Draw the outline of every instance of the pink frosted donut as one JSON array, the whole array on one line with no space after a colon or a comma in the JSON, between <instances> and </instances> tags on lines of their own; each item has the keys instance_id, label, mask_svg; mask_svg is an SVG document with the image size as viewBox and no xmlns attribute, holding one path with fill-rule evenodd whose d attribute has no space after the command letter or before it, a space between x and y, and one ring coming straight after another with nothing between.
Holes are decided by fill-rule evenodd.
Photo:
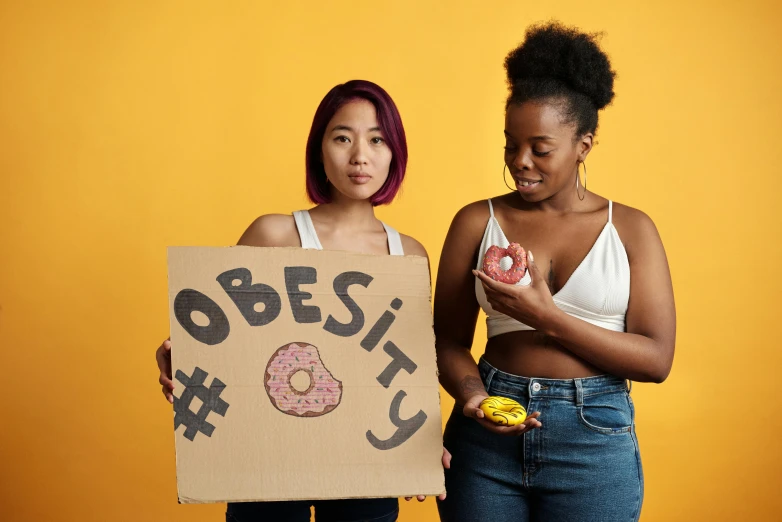
<instances>
[{"instance_id":1,"label":"pink frosted donut","mask_svg":"<svg viewBox=\"0 0 782 522\"><path fill-rule=\"evenodd\" d=\"M483 265L483 270L488 276L497 281L509 284L516 284L522 279L527 269L526 251L517 243L510 243L508 247L504 248L494 245L489 248L484 256ZM512 260L512 266L506 272L500 266L500 260L504 257L510 257Z\"/></svg>"},{"instance_id":2,"label":"pink frosted donut","mask_svg":"<svg viewBox=\"0 0 782 522\"><path fill-rule=\"evenodd\" d=\"M342 383L335 379L325 367L315 346L309 344L295 342L287 344L275 351L266 367L264 385L274 407L285 414L302 417L314 417L323 415L335 409L341 401ZM299 370L309 375L310 383L308 389L302 393L291 385L291 379Z\"/></svg>"}]
</instances>

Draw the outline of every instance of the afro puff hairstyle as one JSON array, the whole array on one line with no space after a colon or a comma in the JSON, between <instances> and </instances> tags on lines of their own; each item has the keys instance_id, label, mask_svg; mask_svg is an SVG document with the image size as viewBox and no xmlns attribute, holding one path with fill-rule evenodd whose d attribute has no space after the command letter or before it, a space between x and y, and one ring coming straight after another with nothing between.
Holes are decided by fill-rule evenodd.
<instances>
[{"instance_id":1,"label":"afro puff hairstyle","mask_svg":"<svg viewBox=\"0 0 782 522\"><path fill-rule=\"evenodd\" d=\"M610 104L614 96L613 85L616 74L607 56L600 48L597 42L600 34L588 34L556 22L551 22L532 26L527 30L524 41L506 56L505 65L510 93L505 108L529 101L549 100L562 102L562 108L567 123L575 124L577 136L596 132L598 124L598 111Z\"/></svg>"}]
</instances>

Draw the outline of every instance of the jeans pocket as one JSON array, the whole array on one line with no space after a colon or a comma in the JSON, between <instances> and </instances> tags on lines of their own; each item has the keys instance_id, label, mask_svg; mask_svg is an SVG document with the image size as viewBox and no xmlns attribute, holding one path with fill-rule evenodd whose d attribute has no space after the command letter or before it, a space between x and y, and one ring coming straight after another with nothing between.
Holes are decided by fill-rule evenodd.
<instances>
[{"instance_id":1,"label":"jeans pocket","mask_svg":"<svg viewBox=\"0 0 782 522\"><path fill-rule=\"evenodd\" d=\"M629 395L625 392L614 392L595 395L588 395L584 396L583 404L578 408L579 420L586 427L601 434L624 434L632 431L633 421L633 412L629 402Z\"/></svg>"}]
</instances>

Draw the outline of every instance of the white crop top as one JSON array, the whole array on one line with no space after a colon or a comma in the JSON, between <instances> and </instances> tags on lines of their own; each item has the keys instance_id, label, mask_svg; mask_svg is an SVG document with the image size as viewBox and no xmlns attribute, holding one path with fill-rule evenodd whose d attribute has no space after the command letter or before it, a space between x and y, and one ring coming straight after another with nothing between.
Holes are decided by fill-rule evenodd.
<instances>
[{"instance_id":1,"label":"white crop top","mask_svg":"<svg viewBox=\"0 0 782 522\"><path fill-rule=\"evenodd\" d=\"M608 221L589 252L562 288L553 297L556 306L568 314L600 327L619 332L625 331L625 317L628 307L630 287L630 269L626 251L612 222L612 202L609 200ZM475 287L477 301L487 316L487 333L489 338L509 332L534 329L504 314L494 311L488 302L480 279L476 278ZM510 244L494 215L492 203L489 199L490 216L480 248L477 270L481 270L486 251L494 244L504 249ZM511 267L511 259L506 257L501 260L500 266L504 271ZM532 281L528 271L518 285L528 285Z\"/></svg>"},{"instance_id":2,"label":"white crop top","mask_svg":"<svg viewBox=\"0 0 782 522\"><path fill-rule=\"evenodd\" d=\"M324 250L318 238L308 210L302 210L300 211L293 211L293 215L300 238L302 248L306 248ZM389 255L404 255L404 252L399 232L384 223L381 222L387 234L389 251Z\"/></svg>"}]
</instances>

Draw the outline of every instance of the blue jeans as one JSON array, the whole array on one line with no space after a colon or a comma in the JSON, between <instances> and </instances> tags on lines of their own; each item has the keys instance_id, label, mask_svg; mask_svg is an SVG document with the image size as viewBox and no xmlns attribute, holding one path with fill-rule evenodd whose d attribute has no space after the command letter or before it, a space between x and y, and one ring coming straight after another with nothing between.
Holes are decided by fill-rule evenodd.
<instances>
[{"instance_id":1,"label":"blue jeans","mask_svg":"<svg viewBox=\"0 0 782 522\"><path fill-rule=\"evenodd\" d=\"M626 381L609 375L567 380L528 378L501 372L481 358L479 370L488 393L518 400L529 412L540 411L542 427L517 437L493 434L472 419L463 416L461 406L456 405L445 427L444 444L452 455L451 469L445 471L447 499L437 504L442 522L555 521L595 522L638 521L643 498L643 473L634 423L634 411Z\"/></svg>"},{"instance_id":2,"label":"blue jeans","mask_svg":"<svg viewBox=\"0 0 782 522\"><path fill-rule=\"evenodd\" d=\"M310 522L310 507L315 506L315 522L396 522L398 515L399 507L397 498L384 498L380 499L355 499L333 500L297 501L229 503L227 507L226 522Z\"/></svg>"}]
</instances>

